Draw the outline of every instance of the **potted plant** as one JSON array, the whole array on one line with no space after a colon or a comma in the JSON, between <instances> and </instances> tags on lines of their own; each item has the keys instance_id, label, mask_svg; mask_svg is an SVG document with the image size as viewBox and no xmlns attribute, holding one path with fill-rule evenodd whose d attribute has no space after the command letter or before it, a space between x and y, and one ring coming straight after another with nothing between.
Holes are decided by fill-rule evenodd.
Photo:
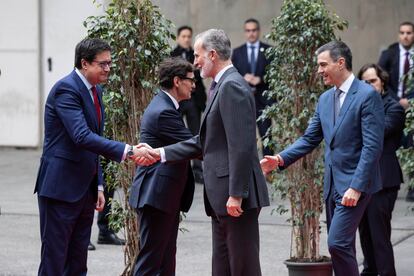
<instances>
[{"instance_id":1,"label":"potted plant","mask_svg":"<svg viewBox=\"0 0 414 276\"><path fill-rule=\"evenodd\" d=\"M275 100L275 104L266 108L262 115L263 118L270 118L274 120L274 125L268 132L270 138L266 138L264 142L272 147L278 152L287 147L303 134L313 113L320 94L326 89L317 73L316 56L315 51L324 44L336 38L335 31L344 29L348 24L333 13L329 12L322 0L285 0L282 5L281 14L272 21L271 33L266 36L274 46L268 49L267 54L271 62L268 68L266 79L269 85L269 89L266 93L269 97ZM291 222L292 228L290 258L286 261L289 271L289 275L332 275L332 267L328 258L321 256L319 252L320 234L320 225L319 218L322 211L323 163L322 149L319 147L309 154L292 165L286 170L274 177L272 184L277 192L281 194L282 198L288 198L290 202ZM316 266L321 265L326 274L314 270ZM281 213L289 211L280 205L277 210Z\"/></svg>"}]
</instances>

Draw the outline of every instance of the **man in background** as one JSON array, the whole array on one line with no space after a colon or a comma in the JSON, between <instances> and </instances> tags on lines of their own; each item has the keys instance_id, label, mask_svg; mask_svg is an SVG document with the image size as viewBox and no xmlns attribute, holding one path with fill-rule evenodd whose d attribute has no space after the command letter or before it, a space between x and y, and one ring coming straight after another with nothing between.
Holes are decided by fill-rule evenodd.
<instances>
[{"instance_id":1,"label":"man in background","mask_svg":"<svg viewBox=\"0 0 414 276\"><path fill-rule=\"evenodd\" d=\"M254 95L256 107L256 120L260 115L265 107L272 104L273 102L263 95L263 92L269 88L267 84L264 80L265 70L270 61L265 56L265 52L269 45L264 43L259 40L260 36L260 24L258 20L251 18L245 21L244 28L246 43L233 50L232 59L233 65L249 84ZM267 120L257 122L259 133L263 141L267 130L271 125L271 119L265 119ZM269 155L273 154L269 147L263 147L263 155Z\"/></svg>"},{"instance_id":2,"label":"man in background","mask_svg":"<svg viewBox=\"0 0 414 276\"><path fill-rule=\"evenodd\" d=\"M189 128L193 135L198 134L200 127L201 115L205 108L206 104L206 97L205 88L200 75L199 70L194 71L195 79L195 87L191 97L191 99L181 101L179 110L186 120L188 128ZM192 47L192 28L188 26L181 26L177 31L177 46L171 53L171 57L180 57L186 60L192 64L194 63L194 51ZM198 183L204 183L202 167L202 162L199 160L193 160L192 164L195 180Z\"/></svg>"}]
</instances>

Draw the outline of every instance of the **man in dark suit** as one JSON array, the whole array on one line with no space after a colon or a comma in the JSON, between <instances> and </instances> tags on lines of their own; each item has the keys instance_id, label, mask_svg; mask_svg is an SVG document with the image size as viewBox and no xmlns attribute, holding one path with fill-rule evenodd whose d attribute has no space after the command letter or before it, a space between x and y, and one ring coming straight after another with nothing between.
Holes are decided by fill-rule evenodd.
<instances>
[{"instance_id":1,"label":"man in dark suit","mask_svg":"<svg viewBox=\"0 0 414 276\"><path fill-rule=\"evenodd\" d=\"M391 222L392 214L400 185L403 181L402 172L396 154L396 150L400 147L405 121L405 113L403 107L392 97L390 89L385 90L388 80L388 74L376 64L366 64L360 70L358 74L358 78L371 84L377 92L381 94L384 107L385 117L384 144L380 162L380 166L383 188L372 196L359 225L360 240L362 249L364 256L364 268L361 275L367 275L396 276L394 261L393 247L391 241Z\"/></svg>"},{"instance_id":2,"label":"man in dark suit","mask_svg":"<svg viewBox=\"0 0 414 276\"><path fill-rule=\"evenodd\" d=\"M102 211L105 200L103 193L104 185L99 159L99 155L115 161L120 162L128 156L133 157L142 156L147 153L146 148L132 147L126 144L106 139L102 137L104 122L104 112L102 100L102 89L97 85L107 81L111 64L111 56L109 44L99 39L92 39L86 38L76 46L75 57L75 69L67 76L57 82L50 91L45 107L44 124L44 142L42 155L35 188L38 195L38 200L40 220L40 231L42 244L41 253L41 260L38 275L87 275L87 248L90 240L91 226L93 221L94 209ZM145 156L155 161L149 154Z\"/></svg>"},{"instance_id":3,"label":"man in dark suit","mask_svg":"<svg viewBox=\"0 0 414 276\"><path fill-rule=\"evenodd\" d=\"M325 85L335 85L320 96L315 113L304 135L286 149L276 156L267 156L261 161L264 172L268 172L279 166L282 170L287 167L316 148L323 139L325 143L325 170L323 195L326 205L326 209L328 229L328 246L336 276L355 276L359 275L356 257L355 242L356 231L372 194L380 190L382 186L379 164L379 159L382 151L384 132L384 111L380 95L369 85L355 78L352 72L352 53L345 43L338 41L333 41L324 45L317 50L318 73L322 75Z\"/></svg>"},{"instance_id":4,"label":"man in dark suit","mask_svg":"<svg viewBox=\"0 0 414 276\"><path fill-rule=\"evenodd\" d=\"M194 192L194 180L189 161L181 161L173 164L157 163L147 167L138 167L131 189L129 203L137 210L140 235L140 249L135 268L134 275L139 276L153 275L168 276L175 275L175 264L176 244L179 222L180 211L187 212L191 205ZM159 80L161 89L146 109L142 118L140 138L142 142L154 147L161 147L192 138L192 133L186 128L178 109L180 101L190 99L196 81L194 77L194 66L181 58L168 58L159 65Z\"/></svg>"},{"instance_id":5,"label":"man in dark suit","mask_svg":"<svg viewBox=\"0 0 414 276\"><path fill-rule=\"evenodd\" d=\"M392 92L396 92L392 94L400 103L406 111L409 106L408 99L414 98L414 89L410 89L407 83L405 75L413 65L413 61L412 58L414 54L414 23L410 22L402 22L399 27L398 43L391 44L388 49L382 52L378 64L382 68L389 74L389 87ZM402 144L405 148L413 147L413 134L403 135ZM410 189L407 194L406 201L414 201L414 189Z\"/></svg>"},{"instance_id":6,"label":"man in dark suit","mask_svg":"<svg viewBox=\"0 0 414 276\"><path fill-rule=\"evenodd\" d=\"M162 162L172 163L202 157L204 161L204 202L207 215L211 216L213 245L212 274L216 276L256 276L261 275L259 255L259 235L258 218L261 207L269 205L268 191L265 180L260 168L256 144L255 102L248 84L233 66L230 59L231 51L231 44L229 38L222 30L211 29L197 35L194 46L196 67L200 69L202 78L209 77L213 79L212 85L209 91L209 100L203 117L199 134L188 140L154 150L160 154Z\"/></svg>"},{"instance_id":7,"label":"man in dark suit","mask_svg":"<svg viewBox=\"0 0 414 276\"><path fill-rule=\"evenodd\" d=\"M234 49L232 56L232 62L234 66L249 84L254 95L256 107L256 120L260 115L265 107L272 104L273 102L263 95L263 92L268 89L268 84L263 80L266 73L265 69L269 65L269 61L265 56L265 52L269 45L260 41L260 24L256 19L250 18L245 21L244 26L244 30L246 39L246 43ZM264 139L267 130L271 125L271 119L267 119L258 121L257 124L260 136ZM267 147L263 147L263 155L270 155L274 153Z\"/></svg>"},{"instance_id":8,"label":"man in dark suit","mask_svg":"<svg viewBox=\"0 0 414 276\"><path fill-rule=\"evenodd\" d=\"M195 87L191 96L191 99L181 101L179 110L186 120L188 127L194 136L199 132L201 120L201 115L205 108L206 104L206 95L205 88L198 70L194 71L194 73L196 82ZM192 28L188 26L183 26L177 29L177 46L171 53L171 57L182 57L193 65L194 59L194 51L191 46L192 42ZM204 183L201 160L193 160L192 168L194 173L195 181L199 183Z\"/></svg>"}]
</instances>

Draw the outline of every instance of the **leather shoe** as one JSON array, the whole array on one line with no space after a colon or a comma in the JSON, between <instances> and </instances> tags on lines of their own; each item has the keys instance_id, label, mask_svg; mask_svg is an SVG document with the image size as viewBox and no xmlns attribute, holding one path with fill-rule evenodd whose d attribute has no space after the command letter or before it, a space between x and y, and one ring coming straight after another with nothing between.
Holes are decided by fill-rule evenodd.
<instances>
[{"instance_id":1,"label":"leather shoe","mask_svg":"<svg viewBox=\"0 0 414 276\"><path fill-rule=\"evenodd\" d=\"M91 242L89 242L88 249L89 251L93 251L97 249L96 248L95 245Z\"/></svg>"},{"instance_id":2,"label":"leather shoe","mask_svg":"<svg viewBox=\"0 0 414 276\"><path fill-rule=\"evenodd\" d=\"M118 237L117 236L115 233L101 234L101 232L98 236L98 239L97 243L100 244L120 245L125 245L125 240Z\"/></svg>"}]
</instances>

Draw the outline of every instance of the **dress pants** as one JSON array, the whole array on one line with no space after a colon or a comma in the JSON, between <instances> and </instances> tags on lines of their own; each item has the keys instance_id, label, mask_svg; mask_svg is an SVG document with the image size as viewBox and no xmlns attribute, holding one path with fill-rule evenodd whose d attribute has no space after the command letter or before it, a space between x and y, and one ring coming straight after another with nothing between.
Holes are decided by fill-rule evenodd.
<instances>
[{"instance_id":1,"label":"dress pants","mask_svg":"<svg viewBox=\"0 0 414 276\"><path fill-rule=\"evenodd\" d=\"M113 198L114 194L114 189L110 189L106 188L105 190L104 188L105 203L103 211L98 213L97 225L98 225L100 235L108 235L114 232L113 231L113 230L109 228L109 219L108 214L110 213L111 209L111 204L109 200L111 198Z\"/></svg>"},{"instance_id":2,"label":"dress pants","mask_svg":"<svg viewBox=\"0 0 414 276\"><path fill-rule=\"evenodd\" d=\"M332 184L330 191L330 193L326 201L326 211L328 231L328 247L331 257L335 276L359 276L358 265L356 258L355 240L358 227L371 196L362 193L356 207L346 207L341 204L342 196L338 193Z\"/></svg>"},{"instance_id":3,"label":"dress pants","mask_svg":"<svg viewBox=\"0 0 414 276\"><path fill-rule=\"evenodd\" d=\"M244 210L243 214L239 218L228 216L217 216L213 215L211 218L212 222L212 236L213 248L212 271L212 276L260 276L261 272L259 256L259 245L260 247L258 221L259 209L252 209L248 210Z\"/></svg>"},{"instance_id":4,"label":"dress pants","mask_svg":"<svg viewBox=\"0 0 414 276\"><path fill-rule=\"evenodd\" d=\"M176 262L175 258L176 252L176 244L179 222L179 211L167 213L146 204L144 207L137 210L139 226L140 238L139 243L140 249L134 271L134 276L171 276L175 275L175 270Z\"/></svg>"},{"instance_id":5,"label":"dress pants","mask_svg":"<svg viewBox=\"0 0 414 276\"><path fill-rule=\"evenodd\" d=\"M91 188L81 199L73 203L66 202L41 196L38 196L38 201L40 220L40 232L42 245L41 248L41 260L38 272L38 275L46 276L55 276L59 275L72 276L79 276L87 274L87 259L88 247L90 239L95 207L95 198L94 193Z\"/></svg>"},{"instance_id":6,"label":"dress pants","mask_svg":"<svg viewBox=\"0 0 414 276\"><path fill-rule=\"evenodd\" d=\"M361 275L371 275L392 276L396 275L394 260L393 247L391 243L391 223L392 213L398 193L398 187L393 188L385 188L378 192L372 195L371 201L369 202L359 226L360 240L362 249L364 256L364 268Z\"/></svg>"}]
</instances>

